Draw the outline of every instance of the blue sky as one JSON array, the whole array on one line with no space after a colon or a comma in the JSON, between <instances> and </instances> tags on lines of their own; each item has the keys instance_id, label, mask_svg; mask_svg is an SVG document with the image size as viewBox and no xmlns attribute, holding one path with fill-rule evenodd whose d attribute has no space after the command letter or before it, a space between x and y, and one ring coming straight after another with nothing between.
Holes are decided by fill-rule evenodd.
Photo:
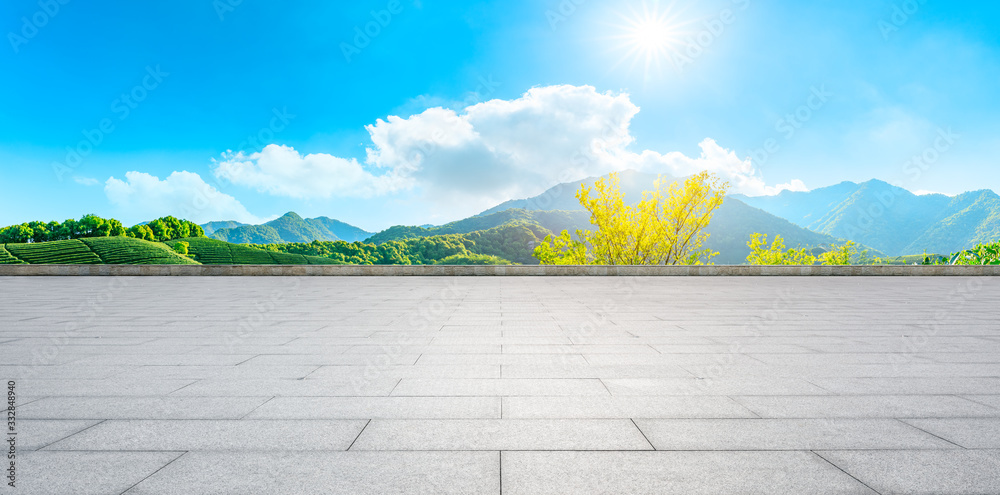
<instances>
[{"instance_id":1,"label":"blue sky","mask_svg":"<svg viewBox=\"0 0 1000 495\"><path fill-rule=\"evenodd\" d=\"M374 231L396 224L442 223L474 214L505 199L535 195L558 182L628 168L679 175L703 167L730 179L742 193L761 194L879 178L916 191L954 193L983 188L1000 189L1000 97L1000 30L995 27L1000 8L995 2L918 0L797 2L789 0L631 1L569 0L446 1L280 2L245 0L86 3L73 0L10 0L2 16L7 43L0 50L0 226L35 219L64 219L92 212L134 223L167 213L203 220L263 220L293 210L305 216L327 215Z\"/></svg>"}]
</instances>

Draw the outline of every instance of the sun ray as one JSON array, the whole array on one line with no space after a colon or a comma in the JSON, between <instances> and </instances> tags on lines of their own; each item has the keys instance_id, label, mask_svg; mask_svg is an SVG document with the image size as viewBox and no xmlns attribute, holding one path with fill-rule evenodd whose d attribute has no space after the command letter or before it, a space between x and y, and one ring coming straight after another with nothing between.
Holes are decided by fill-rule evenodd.
<instances>
[{"instance_id":1,"label":"sun ray","mask_svg":"<svg viewBox=\"0 0 1000 495\"><path fill-rule=\"evenodd\" d=\"M674 1L662 7L659 1L644 1L639 11L633 6L626 12L618 12L619 21L611 25L617 33L606 38L613 42L611 48L622 55L612 67L616 71L623 63L627 63L631 72L641 67L644 80L648 81L655 73L661 72L665 64L673 63L676 54L680 54L685 47L684 36L690 34L685 28L694 21L682 19L682 12L676 8Z\"/></svg>"}]
</instances>

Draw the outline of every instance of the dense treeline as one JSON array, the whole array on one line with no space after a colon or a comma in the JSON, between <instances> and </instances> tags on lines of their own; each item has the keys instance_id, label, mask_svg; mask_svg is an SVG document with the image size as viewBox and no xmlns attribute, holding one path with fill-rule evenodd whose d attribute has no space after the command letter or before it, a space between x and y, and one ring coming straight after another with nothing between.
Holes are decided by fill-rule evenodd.
<instances>
[{"instance_id":1,"label":"dense treeline","mask_svg":"<svg viewBox=\"0 0 1000 495\"><path fill-rule=\"evenodd\" d=\"M534 222L513 222L492 229L464 234L453 234L387 241L377 245L364 242L326 241L316 241L308 243L267 244L251 245L256 248L286 253L325 257L341 263L364 265L387 265L410 264L418 265L441 264L494 264L531 263L535 261L531 255L534 245L549 232Z\"/></svg>"},{"instance_id":2,"label":"dense treeline","mask_svg":"<svg viewBox=\"0 0 1000 495\"><path fill-rule=\"evenodd\" d=\"M146 224L125 228L121 222L115 219L106 219L92 214L83 216L80 220L69 219L61 223L56 221L48 222L35 221L7 227L0 229L0 243L35 243L93 237L128 237L157 242L190 237L204 237L204 230L195 223L170 216L160 218Z\"/></svg>"}]
</instances>

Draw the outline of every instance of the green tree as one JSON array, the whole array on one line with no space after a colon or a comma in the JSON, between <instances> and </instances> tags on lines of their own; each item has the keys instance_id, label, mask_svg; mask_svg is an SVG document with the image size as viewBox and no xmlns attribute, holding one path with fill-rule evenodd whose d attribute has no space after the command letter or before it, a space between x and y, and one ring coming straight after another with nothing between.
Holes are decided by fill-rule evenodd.
<instances>
[{"instance_id":1,"label":"green tree","mask_svg":"<svg viewBox=\"0 0 1000 495\"><path fill-rule=\"evenodd\" d=\"M173 244L173 248L176 253L186 256L189 254L189 250L190 244L189 242L180 241Z\"/></svg>"},{"instance_id":2,"label":"green tree","mask_svg":"<svg viewBox=\"0 0 1000 495\"><path fill-rule=\"evenodd\" d=\"M552 235L547 236L534 250L534 256L539 260L540 264L547 265L584 265L588 264L586 244L573 239L567 230L563 230L560 236L553 238Z\"/></svg>"}]
</instances>

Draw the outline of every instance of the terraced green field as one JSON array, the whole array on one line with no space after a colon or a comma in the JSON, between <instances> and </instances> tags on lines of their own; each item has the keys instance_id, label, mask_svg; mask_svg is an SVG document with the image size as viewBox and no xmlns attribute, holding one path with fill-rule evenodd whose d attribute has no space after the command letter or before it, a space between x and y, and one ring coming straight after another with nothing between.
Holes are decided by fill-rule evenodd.
<instances>
[{"instance_id":1,"label":"terraced green field","mask_svg":"<svg viewBox=\"0 0 1000 495\"><path fill-rule=\"evenodd\" d=\"M24 264L24 262L10 254L3 245L0 245L0 264Z\"/></svg>"},{"instance_id":2,"label":"terraced green field","mask_svg":"<svg viewBox=\"0 0 1000 495\"><path fill-rule=\"evenodd\" d=\"M244 264L255 264L264 265L277 264L281 265L326 264L342 264L328 258L281 253L251 248L237 244L232 244L209 238L188 238L167 242L170 244L183 241L189 243L189 255L195 260L203 264L239 265Z\"/></svg>"},{"instance_id":3,"label":"terraced green field","mask_svg":"<svg viewBox=\"0 0 1000 495\"><path fill-rule=\"evenodd\" d=\"M184 264L198 264L197 262L176 253L166 244L124 237L81 238L80 241L87 245L105 264L156 264L161 265Z\"/></svg>"},{"instance_id":4,"label":"terraced green field","mask_svg":"<svg viewBox=\"0 0 1000 495\"><path fill-rule=\"evenodd\" d=\"M96 237L50 242L0 245L0 264L104 264L145 265L214 264L235 265L248 264L271 265L340 264L328 258L275 252L257 249L207 238L191 238L159 243L124 237ZM189 243L189 256L183 256L173 251L173 244L182 241Z\"/></svg>"},{"instance_id":5,"label":"terraced green field","mask_svg":"<svg viewBox=\"0 0 1000 495\"><path fill-rule=\"evenodd\" d=\"M6 244L5 249L12 255L26 263L33 264L103 264L101 258L96 254L84 243L77 239L59 241L24 244Z\"/></svg>"}]
</instances>

